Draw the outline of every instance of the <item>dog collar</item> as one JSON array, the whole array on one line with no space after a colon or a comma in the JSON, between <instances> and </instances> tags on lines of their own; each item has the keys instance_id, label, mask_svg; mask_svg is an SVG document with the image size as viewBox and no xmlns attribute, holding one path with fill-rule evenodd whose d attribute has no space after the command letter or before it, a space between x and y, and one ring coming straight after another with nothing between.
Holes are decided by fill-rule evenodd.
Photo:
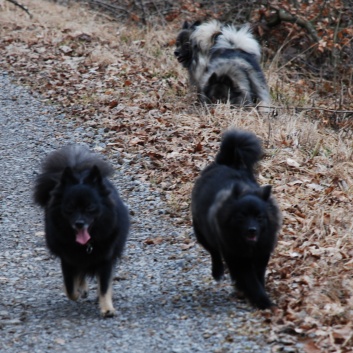
<instances>
[{"instance_id":1,"label":"dog collar","mask_svg":"<svg viewBox=\"0 0 353 353\"><path fill-rule=\"evenodd\" d=\"M88 242L86 245L86 250L87 254L91 254L93 250L93 247L92 242Z\"/></svg>"}]
</instances>

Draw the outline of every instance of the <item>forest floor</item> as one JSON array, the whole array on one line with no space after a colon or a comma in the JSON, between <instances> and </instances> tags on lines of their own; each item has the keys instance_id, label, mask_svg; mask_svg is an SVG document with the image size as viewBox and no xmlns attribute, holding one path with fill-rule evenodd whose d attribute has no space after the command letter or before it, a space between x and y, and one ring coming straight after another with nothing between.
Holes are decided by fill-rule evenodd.
<instances>
[{"instance_id":1,"label":"forest floor","mask_svg":"<svg viewBox=\"0 0 353 353\"><path fill-rule=\"evenodd\" d=\"M262 115L255 110L234 109L226 105L200 106L189 86L186 73L173 56L174 42L180 24L173 22L165 26L142 27L120 23L106 16L79 6L65 7L42 1L27 1L34 18L29 18L26 13L6 3L0 9L0 67L12 74L18 84L28 86L32 91L40 93L48 105L54 104L74 122L85 128L100 132L105 135L99 151L109 156L119 154L122 160L128 160L134 177L159 193L168 206L167 213L175 226L191 226L190 212L190 193L195 179L199 173L214 157L218 149L222 132L232 127L253 131L262 139L266 154L259 168L259 183L273 185L274 194L282 211L284 220L277 247L268 269L267 280L268 291L278 306L276 313L264 312L255 314L268 329L267 338L275 351L286 347L287 351L298 342L302 342L304 352L353 352L352 322L353 312L353 244L352 240L353 188L353 151L351 123L343 124L340 129L333 129L327 122L336 107L335 101L324 95L316 88L328 82L307 83L305 78L276 65L276 61L262 63L271 91L276 114ZM352 110L350 105L343 109Z\"/></svg>"}]
</instances>

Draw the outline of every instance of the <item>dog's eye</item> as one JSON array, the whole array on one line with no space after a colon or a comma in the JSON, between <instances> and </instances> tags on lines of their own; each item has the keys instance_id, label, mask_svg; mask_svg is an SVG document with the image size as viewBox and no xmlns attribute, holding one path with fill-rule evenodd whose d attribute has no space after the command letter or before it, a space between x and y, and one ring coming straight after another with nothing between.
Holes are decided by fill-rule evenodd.
<instances>
[{"instance_id":1,"label":"dog's eye","mask_svg":"<svg viewBox=\"0 0 353 353\"><path fill-rule=\"evenodd\" d=\"M89 205L85 208L86 212L95 212L97 208L96 207L95 205Z\"/></svg>"},{"instance_id":2,"label":"dog's eye","mask_svg":"<svg viewBox=\"0 0 353 353\"><path fill-rule=\"evenodd\" d=\"M64 213L69 214L75 213L74 212L75 210L74 205L68 204L63 208Z\"/></svg>"},{"instance_id":3,"label":"dog's eye","mask_svg":"<svg viewBox=\"0 0 353 353\"><path fill-rule=\"evenodd\" d=\"M259 223L263 222L264 219L262 215L258 215L256 218L256 219Z\"/></svg>"},{"instance_id":4,"label":"dog's eye","mask_svg":"<svg viewBox=\"0 0 353 353\"><path fill-rule=\"evenodd\" d=\"M234 219L235 222L238 223L244 222L244 221L246 217L244 215L240 214L238 214Z\"/></svg>"}]
</instances>

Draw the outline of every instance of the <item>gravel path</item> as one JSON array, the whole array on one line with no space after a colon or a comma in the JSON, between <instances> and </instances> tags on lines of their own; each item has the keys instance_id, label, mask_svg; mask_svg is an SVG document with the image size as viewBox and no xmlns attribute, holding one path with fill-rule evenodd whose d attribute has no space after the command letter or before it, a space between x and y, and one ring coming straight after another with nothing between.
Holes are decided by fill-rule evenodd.
<instances>
[{"instance_id":1,"label":"gravel path","mask_svg":"<svg viewBox=\"0 0 353 353\"><path fill-rule=\"evenodd\" d=\"M124 257L116 272L113 297L118 314L114 319L100 319L96 297L96 283L92 280L88 298L77 302L70 302L63 293L59 262L49 254L44 244L42 211L31 202L31 191L34 175L39 169L40 161L51 151L69 142L79 142L87 144L91 148L104 148L104 141L98 131L85 129L68 120L54 108L45 105L24 88L13 85L7 74L0 71L0 152L1 170L0 177L1 199L0 242L0 352L102 352L141 353L250 352L265 353L270 351L261 334L261 326L252 316L250 307L233 297L229 279L217 285L211 278L209 256L194 241L192 230L188 227L174 227L164 213L165 207L158 194L124 172L129 166L127 160L121 165L117 163L118 156L113 156L112 161L117 170L114 181L131 212L132 227ZM250 323L252 330L244 329Z\"/></svg>"}]
</instances>

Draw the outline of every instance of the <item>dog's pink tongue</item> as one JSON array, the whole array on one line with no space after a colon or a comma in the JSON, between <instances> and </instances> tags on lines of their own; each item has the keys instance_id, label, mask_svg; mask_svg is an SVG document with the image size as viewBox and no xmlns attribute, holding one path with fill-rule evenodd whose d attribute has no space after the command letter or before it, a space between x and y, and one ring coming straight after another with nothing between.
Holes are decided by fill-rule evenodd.
<instances>
[{"instance_id":1,"label":"dog's pink tongue","mask_svg":"<svg viewBox=\"0 0 353 353\"><path fill-rule=\"evenodd\" d=\"M87 230L88 229L79 229L76 235L76 242L77 242L82 245L85 245L90 239L91 238Z\"/></svg>"}]
</instances>

